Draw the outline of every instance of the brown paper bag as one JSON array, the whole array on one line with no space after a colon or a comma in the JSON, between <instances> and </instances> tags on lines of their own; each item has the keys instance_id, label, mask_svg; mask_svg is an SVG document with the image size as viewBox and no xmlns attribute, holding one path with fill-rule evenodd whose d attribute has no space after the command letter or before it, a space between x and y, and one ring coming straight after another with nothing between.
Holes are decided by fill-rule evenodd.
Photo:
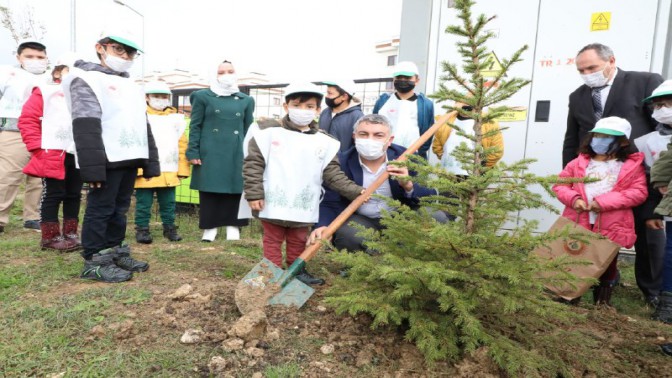
<instances>
[{"instance_id":1,"label":"brown paper bag","mask_svg":"<svg viewBox=\"0 0 672 378\"><path fill-rule=\"evenodd\" d=\"M553 259L565 255L572 259L591 262L590 265L581 264L567 267L567 271L580 278L599 278L606 270L621 248L619 244L615 243L601 235L587 230L571 220L560 216L548 231L561 230L569 225L571 234L586 234L585 242L569 238L559 238L544 246L540 246L531 253L544 259ZM570 300L582 296L591 286L591 282L577 281L572 285L568 284L561 287L546 285L547 288L566 300ZM553 273L548 273L544 275L552 277Z\"/></svg>"}]
</instances>

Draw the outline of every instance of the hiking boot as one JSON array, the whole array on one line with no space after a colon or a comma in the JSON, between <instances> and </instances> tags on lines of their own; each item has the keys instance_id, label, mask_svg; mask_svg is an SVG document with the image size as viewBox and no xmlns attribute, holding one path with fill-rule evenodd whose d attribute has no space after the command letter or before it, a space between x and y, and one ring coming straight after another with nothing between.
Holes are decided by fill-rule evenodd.
<instances>
[{"instance_id":1,"label":"hiking boot","mask_svg":"<svg viewBox=\"0 0 672 378\"><path fill-rule=\"evenodd\" d=\"M658 296L656 295L649 295L651 296L647 296L646 301L647 305L654 309L656 309L657 308L660 301Z\"/></svg>"},{"instance_id":2,"label":"hiking boot","mask_svg":"<svg viewBox=\"0 0 672 378\"><path fill-rule=\"evenodd\" d=\"M42 232L40 244L42 250L46 250L48 249L63 252L74 251L79 247L71 241L67 240L61 235L60 224L57 222L42 222L40 226Z\"/></svg>"},{"instance_id":3,"label":"hiking boot","mask_svg":"<svg viewBox=\"0 0 672 378\"><path fill-rule=\"evenodd\" d=\"M81 241L78 234L78 218L64 218L63 221L63 235L65 239L70 241L75 244L77 248L81 247Z\"/></svg>"},{"instance_id":4,"label":"hiking boot","mask_svg":"<svg viewBox=\"0 0 672 378\"><path fill-rule=\"evenodd\" d=\"M114 261L114 249L105 249L93 255L91 260L85 260L84 268L80 277L86 279L90 279L110 283L114 283L126 281L131 279L133 275L132 272L123 269L116 265Z\"/></svg>"},{"instance_id":5,"label":"hiking boot","mask_svg":"<svg viewBox=\"0 0 672 378\"><path fill-rule=\"evenodd\" d=\"M170 241L180 241L183 239L182 238L177 232L178 227L174 225L163 225L163 236L169 240Z\"/></svg>"},{"instance_id":6,"label":"hiking boot","mask_svg":"<svg viewBox=\"0 0 672 378\"><path fill-rule=\"evenodd\" d=\"M660 345L660 347L663 353L669 356L672 356L672 343L667 343L669 344L664 344Z\"/></svg>"},{"instance_id":7,"label":"hiking boot","mask_svg":"<svg viewBox=\"0 0 672 378\"><path fill-rule=\"evenodd\" d=\"M131 257L130 252L130 246L123 242L118 246L113 248L113 259L115 264L119 267L125 270L133 272L142 272L147 271L149 267L148 263L136 260Z\"/></svg>"},{"instance_id":8,"label":"hiking boot","mask_svg":"<svg viewBox=\"0 0 672 378\"><path fill-rule=\"evenodd\" d=\"M659 303L652 317L654 319L668 324L672 324L672 292L668 292L662 291L659 297Z\"/></svg>"},{"instance_id":9,"label":"hiking boot","mask_svg":"<svg viewBox=\"0 0 672 378\"><path fill-rule=\"evenodd\" d=\"M320 278L315 277L308 272L305 268L305 267L301 269L301 270L296 276L297 279L304 283L308 285L323 285L325 282L325 280Z\"/></svg>"},{"instance_id":10,"label":"hiking boot","mask_svg":"<svg viewBox=\"0 0 672 378\"><path fill-rule=\"evenodd\" d=\"M40 221L38 220L27 220L26 222L25 220L23 227L27 229L40 230Z\"/></svg>"},{"instance_id":11,"label":"hiking boot","mask_svg":"<svg viewBox=\"0 0 672 378\"><path fill-rule=\"evenodd\" d=\"M136 234L135 236L136 242L143 244L151 244L153 240L150 231L149 227L146 227L136 226Z\"/></svg>"}]
</instances>

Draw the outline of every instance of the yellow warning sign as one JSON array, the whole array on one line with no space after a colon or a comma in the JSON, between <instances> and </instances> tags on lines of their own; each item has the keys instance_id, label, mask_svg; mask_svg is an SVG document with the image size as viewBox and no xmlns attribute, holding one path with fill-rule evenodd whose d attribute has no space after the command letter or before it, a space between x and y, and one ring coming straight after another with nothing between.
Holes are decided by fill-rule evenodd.
<instances>
[{"instance_id":1,"label":"yellow warning sign","mask_svg":"<svg viewBox=\"0 0 672 378\"><path fill-rule=\"evenodd\" d=\"M527 119L527 108L524 106L516 106L518 107L513 107L506 111L501 116L497 117L497 121L502 122L512 122L523 121Z\"/></svg>"},{"instance_id":2,"label":"yellow warning sign","mask_svg":"<svg viewBox=\"0 0 672 378\"><path fill-rule=\"evenodd\" d=\"M611 12L601 12L597 13L593 13L591 17L591 22L590 31L600 31L609 30L610 26L611 16Z\"/></svg>"},{"instance_id":3,"label":"yellow warning sign","mask_svg":"<svg viewBox=\"0 0 672 378\"><path fill-rule=\"evenodd\" d=\"M495 77L499 75L502 71L502 67L501 63L494 52L491 52L485 59L486 63L486 67L480 71L481 75L484 77Z\"/></svg>"}]
</instances>

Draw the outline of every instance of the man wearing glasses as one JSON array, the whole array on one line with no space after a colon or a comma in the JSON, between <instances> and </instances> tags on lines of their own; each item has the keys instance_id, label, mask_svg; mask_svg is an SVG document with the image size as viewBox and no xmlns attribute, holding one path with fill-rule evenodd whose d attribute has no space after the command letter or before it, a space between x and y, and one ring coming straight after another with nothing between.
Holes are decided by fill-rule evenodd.
<instances>
[{"instance_id":1,"label":"man wearing glasses","mask_svg":"<svg viewBox=\"0 0 672 378\"><path fill-rule=\"evenodd\" d=\"M132 278L132 273L145 271L150 267L147 263L135 260L130 255L130 247L123 242L126 231L127 216L138 168L142 168L144 178L158 177L160 173L157 149L147 120L144 91L130 78L128 72L141 49L132 33L126 30L110 30L102 33L95 47L100 64L79 60L63 81L64 93L71 110L75 147L82 181L89 184L89 188L81 238L85 262L81 277L104 282L122 282Z\"/></svg>"}]
</instances>

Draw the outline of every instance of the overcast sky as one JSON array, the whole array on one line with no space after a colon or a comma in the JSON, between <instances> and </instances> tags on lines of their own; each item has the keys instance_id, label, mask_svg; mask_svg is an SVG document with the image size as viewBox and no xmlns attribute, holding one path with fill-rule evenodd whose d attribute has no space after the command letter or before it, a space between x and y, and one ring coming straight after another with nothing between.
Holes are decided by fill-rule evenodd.
<instances>
[{"instance_id":1,"label":"overcast sky","mask_svg":"<svg viewBox=\"0 0 672 378\"><path fill-rule=\"evenodd\" d=\"M204 75L222 59L232 60L239 72L260 72L277 81L306 80L322 80L326 77L343 76L356 79L382 75L386 72L375 52L375 43L399 35L402 0L348 0L330 1L308 0L219 0L123 0L128 5L144 15L146 34L144 46L145 54L134 66L132 73L139 76L142 64L141 59L145 59L145 71L185 69ZM137 30L137 34L142 40L142 18L128 9L110 0L76 0L76 49L79 54L89 60L96 60L94 46L102 28L114 22ZM47 31L44 38L51 60L55 61L60 54L70 50L71 0L0 0L0 5L7 6L20 18L25 12L26 6L33 6L35 18L44 25ZM6 29L0 29L0 64L12 64L16 61L11 53L15 47L10 34Z\"/></svg>"}]
</instances>

